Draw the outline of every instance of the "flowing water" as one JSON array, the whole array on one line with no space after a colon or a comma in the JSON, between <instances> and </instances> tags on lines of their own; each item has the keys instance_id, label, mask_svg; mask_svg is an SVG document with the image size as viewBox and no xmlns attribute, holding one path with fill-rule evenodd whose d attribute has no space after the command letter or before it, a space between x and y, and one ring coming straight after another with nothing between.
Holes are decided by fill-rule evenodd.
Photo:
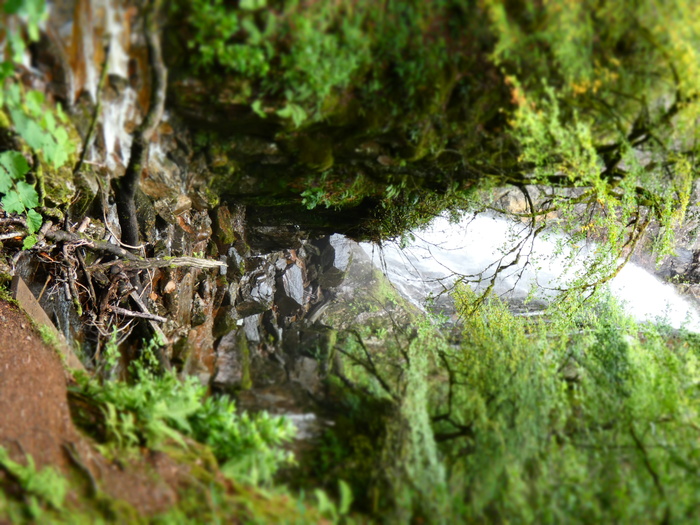
<instances>
[{"instance_id":1,"label":"flowing water","mask_svg":"<svg viewBox=\"0 0 700 525\"><path fill-rule=\"evenodd\" d=\"M381 268L403 296L422 309L430 297L445 296L458 277L466 275L476 290L483 290L495 275L498 263L507 267L496 276L493 292L514 305L521 305L526 301L534 308L541 307L557 295L571 280L584 273L596 248L594 244L584 247L567 246L564 237L553 233L533 239L527 226L499 216L482 214L475 216L465 216L457 223L452 223L445 217L438 218L426 228L416 233L413 241L403 249L395 243L388 243L380 249L371 244L362 244L363 248L372 258L375 265ZM700 316L696 307L680 295L672 285L662 282L640 266L629 263L606 286L632 317L639 321L664 321L677 328L683 327L700 333ZM519 242L523 243L518 262L515 254L508 251Z\"/></svg>"}]
</instances>

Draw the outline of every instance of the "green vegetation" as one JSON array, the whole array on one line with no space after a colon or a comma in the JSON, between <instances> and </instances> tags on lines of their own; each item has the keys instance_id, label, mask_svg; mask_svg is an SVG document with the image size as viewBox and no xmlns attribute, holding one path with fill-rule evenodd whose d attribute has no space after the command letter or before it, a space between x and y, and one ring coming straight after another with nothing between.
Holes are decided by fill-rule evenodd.
<instances>
[{"instance_id":1,"label":"green vegetation","mask_svg":"<svg viewBox=\"0 0 700 525\"><path fill-rule=\"evenodd\" d=\"M222 1L199 1L183 4L193 31L188 47L195 50L193 61L198 71L209 74L222 69L240 78L243 89L239 97L249 102L253 110L263 118L272 113L283 119L290 119L295 127L324 119L329 110L340 104L339 95L362 81L368 83L362 101L378 95L388 75L397 75L397 83L416 106L430 105L433 99L425 96L431 86L428 81L451 63L444 40L433 43L426 22L446 23L438 20L451 2L414 3L390 2L381 8L370 2L307 3L298 1L281 3L272 1L241 2L236 8ZM456 35L457 26L454 21L449 29Z\"/></svg>"},{"instance_id":2,"label":"green vegetation","mask_svg":"<svg viewBox=\"0 0 700 525\"><path fill-rule=\"evenodd\" d=\"M474 189L493 186L539 184L552 188L552 197L534 203L527 215L543 222L555 212L562 228L581 238L607 238L615 254L637 242L651 221L659 222L663 232L656 240L659 257L671 251L673 228L685 212L695 171L699 27L695 3L677 0L660 9L655 2L548 2L454 1L426 2L280 2L272 1L231 4L203 1L181 6L177 17L184 13L190 30L188 61L174 64L176 78L188 79L195 73L202 82L227 86L219 98L198 101L176 90L175 105L187 110L205 107L237 112L244 121L290 156L283 185L240 141L241 130L221 123L210 137L210 148L229 149L227 171L218 185L225 196L267 208L297 202L296 220L313 222L304 211L324 205L328 225L352 214L354 224L342 226L356 237L378 239L397 236L444 210L473 198ZM240 181L252 176L259 182L254 191L239 192ZM579 188L573 195L559 188Z\"/></svg>"},{"instance_id":3,"label":"green vegetation","mask_svg":"<svg viewBox=\"0 0 700 525\"><path fill-rule=\"evenodd\" d=\"M82 416L87 431L93 431L97 427L104 430L97 438L123 452L142 445L157 450L169 442L187 447L186 436L207 445L221 465L222 471L238 481L255 485L270 481L279 468L293 461L293 457L281 447L293 437L294 427L287 420L264 413L254 416L236 413L234 401L226 397L207 397L207 388L193 376L180 381L174 372L155 374L158 363L153 353L152 345L145 345L141 352L141 357L130 364L131 382L112 380L103 381L84 375L77 375L77 384L72 393L100 411L102 423L97 426L88 413ZM105 349L103 370L113 369L117 364L117 350L114 342Z\"/></svg>"},{"instance_id":4,"label":"green vegetation","mask_svg":"<svg viewBox=\"0 0 700 525\"><path fill-rule=\"evenodd\" d=\"M384 281L371 299L358 292L355 303L325 316L313 356L321 362L334 419L307 465L296 465L289 450L294 428L283 418L237 412L233 398L213 396L197 379L164 370L155 344L136 344L121 353L117 329L106 346L97 345L93 375L77 374L69 392L75 422L94 442L96 456L128 469L156 451L188 470L174 509L152 520L166 522L248 522L352 522L351 512L390 523L692 523L699 505L698 404L700 337L687 331L631 322L610 299L594 295L641 243L649 241L658 260L674 252L674 231L686 215L697 176L700 100L700 7L693 1L451 0L422 1L182 0L163 13L165 56L169 56L168 122L153 128L162 153L163 187L151 165L132 164L134 180L148 179L153 199L129 219L149 221L143 255L150 260L155 249L215 252L203 245L219 202L242 206L237 223L266 227L282 224L296 235L341 232L359 239L411 238L411 230L446 212L493 209L493 189L509 185L522 192L524 207L515 214L533 233L510 253L519 254L536 236L556 230L567 234L556 248L580 265L574 246L598 243L565 293L540 317L519 317L487 293L477 296L463 283L454 292L460 319L454 327L405 307L402 319L390 313L400 300ZM141 338L144 318L169 326L174 339L217 347L209 321L237 322L243 256L237 272L207 278L200 268L186 287L173 268L137 273L136 267L111 263L130 254L107 242L109 201L120 188L105 164L93 215L93 233L73 238L73 220L64 221L65 234L46 238L62 251L47 248L39 264L50 266L43 290L64 288L80 318L96 325L124 314ZM10 0L0 14L0 198L9 225L19 222L25 249L37 242L47 204L71 208L77 134L48 86L45 93L29 88L27 59L46 15L44 0ZM70 474L35 467L31 457L19 459L0 447L0 516L15 521L132 521L141 517L133 507L107 497L89 472L74 484L81 458L73 455ZM275 305L262 320L278 332L255 349L240 332L241 387L254 387L254 363L280 356L281 338L311 310L303 308L286 317ZM112 78L104 67L105 96L130 88L144 107L156 33L156 1L144 37L151 56L132 56L130 79ZM229 225L215 254L224 256L236 242L255 255L231 217L221 216ZM278 484L280 476L302 472L294 491ZM295 252L287 262L300 265L306 260ZM145 306L135 300L131 290L143 291ZM137 8L123 20L142 20ZM362 327L348 324L366 313ZM138 145L145 155L152 141ZM200 325L190 322L196 307ZM93 124L100 125L98 101ZM183 194L171 203L170 190Z\"/></svg>"},{"instance_id":5,"label":"green vegetation","mask_svg":"<svg viewBox=\"0 0 700 525\"><path fill-rule=\"evenodd\" d=\"M63 507L65 498L68 491L68 484L66 479L52 467L47 467L37 470L31 457L26 456L26 466L13 461L5 448L0 447L0 467L23 492L26 498L24 506L13 505L6 498L3 493L0 493L0 514L10 517L13 523L23 522L27 519L32 520L39 520L44 517L43 505L55 511Z\"/></svg>"},{"instance_id":6,"label":"green vegetation","mask_svg":"<svg viewBox=\"0 0 700 525\"><path fill-rule=\"evenodd\" d=\"M346 398L354 422L341 417L341 429L326 436L324 451L335 459L316 466L330 473L341 463L357 488L368 485L359 504L390 522L427 521L433 523L478 522L557 523L657 522L682 523L691 520L697 506L697 435L698 400L696 384L700 341L696 335L658 325L637 325L609 300L590 301L577 310L557 309L538 319L514 316L499 300L488 301L476 314L468 314L477 296L465 286L457 291L458 306L465 315L460 344L449 344L439 332L439 326L428 323L371 353L355 337L344 346L345 364L344 382L353 386Z\"/></svg>"},{"instance_id":7,"label":"green vegetation","mask_svg":"<svg viewBox=\"0 0 700 525\"><path fill-rule=\"evenodd\" d=\"M0 17L11 52L11 59L0 62L0 127L11 129L21 141L10 139L6 145L4 139L0 143L0 192L5 213L26 214L27 235L24 240L24 249L32 247L36 241L36 233L41 226L43 219L36 207L43 206L45 197L44 176L54 173L52 184L57 194L51 196L60 204L62 198L58 194L65 191L58 182L61 178L57 173L68 161L75 152L75 145L67 130L71 123L60 107L48 104L43 93L36 90L25 90L14 67L23 62L27 46L21 30L21 18L25 22L29 42L36 42L39 38L39 24L46 16L44 0L19 0L6 3ZM30 157L34 158L31 166L26 159ZM31 174L32 183L25 179ZM12 151L13 147L22 151Z\"/></svg>"}]
</instances>

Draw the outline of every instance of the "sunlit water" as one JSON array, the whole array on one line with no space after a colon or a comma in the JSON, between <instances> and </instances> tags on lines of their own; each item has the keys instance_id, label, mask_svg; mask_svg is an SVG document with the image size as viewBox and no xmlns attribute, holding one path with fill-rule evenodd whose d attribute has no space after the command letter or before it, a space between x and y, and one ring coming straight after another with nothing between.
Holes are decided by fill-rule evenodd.
<instances>
[{"instance_id":1,"label":"sunlit water","mask_svg":"<svg viewBox=\"0 0 700 525\"><path fill-rule=\"evenodd\" d=\"M458 224L452 224L445 218L437 218L429 227L415 234L415 240L402 250L396 243L388 243L380 249L371 244L362 244L363 249L372 257L373 263L382 269L401 294L419 307L423 307L429 297L446 293L459 275L471 276L474 288L483 289L496 270L495 262L502 259L504 265L514 261L514 255L506 253L518 239L526 238L529 230L526 226L501 217L482 215L464 217ZM561 246L563 237L552 234L525 242L519 261L497 275L493 292L516 305L530 297L533 305L547 303L576 276L586 271L587 258L596 246L584 247ZM638 321L664 321L677 328L683 327L700 333L700 315L693 304L679 295L674 286L662 282L646 270L630 262L606 285L617 300L621 302L627 313ZM572 264L566 258L575 252Z\"/></svg>"}]
</instances>

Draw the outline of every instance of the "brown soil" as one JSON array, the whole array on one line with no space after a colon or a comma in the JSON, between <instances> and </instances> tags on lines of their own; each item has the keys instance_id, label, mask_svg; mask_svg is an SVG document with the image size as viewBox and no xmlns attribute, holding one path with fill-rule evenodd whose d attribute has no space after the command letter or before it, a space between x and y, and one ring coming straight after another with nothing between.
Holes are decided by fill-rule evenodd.
<instances>
[{"instance_id":1,"label":"brown soil","mask_svg":"<svg viewBox=\"0 0 700 525\"><path fill-rule=\"evenodd\" d=\"M77 430L72 421L67 399L66 372L55 350L45 345L22 311L4 300L0 300L0 445L8 450L13 460L24 463L27 454L33 457L38 467L55 466L74 479L78 476L85 480L83 488L74 487L74 491L89 492L88 485L98 485L99 489L113 498L127 501L141 514L151 514L164 511L177 503L177 487L188 474L189 468L179 465L165 454L151 453L146 457L120 462L110 461L100 454L92 441Z\"/></svg>"},{"instance_id":2,"label":"brown soil","mask_svg":"<svg viewBox=\"0 0 700 525\"><path fill-rule=\"evenodd\" d=\"M9 450L14 460L23 459L24 454L31 454L38 467L50 464L65 467L67 458L63 449L64 444L73 443L78 439L78 434L72 423L68 406L65 373L60 359L54 350L46 346L39 335L34 331L23 312L6 302L0 300L0 444Z\"/></svg>"}]
</instances>

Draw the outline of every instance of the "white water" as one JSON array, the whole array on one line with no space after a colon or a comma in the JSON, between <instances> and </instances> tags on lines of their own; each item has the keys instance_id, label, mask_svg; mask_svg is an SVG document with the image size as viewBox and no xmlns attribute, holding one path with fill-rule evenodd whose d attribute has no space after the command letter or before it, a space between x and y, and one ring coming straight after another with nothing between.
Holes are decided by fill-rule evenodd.
<instances>
[{"instance_id":1,"label":"white water","mask_svg":"<svg viewBox=\"0 0 700 525\"><path fill-rule=\"evenodd\" d=\"M473 287L483 289L496 271L495 261L502 260L504 265L514 261L515 255L505 253L519 240L527 238L528 230L527 226L499 217L483 215L464 217L458 224L452 224L445 218L438 218L428 227L415 235L415 240L402 251L396 243L389 243L380 250L373 244L362 244L363 249L372 257L373 263L383 270L402 295L421 308L430 295L435 296L448 289L459 275L472 276ZM493 291L507 301L523 302L531 292L535 303L545 303L550 300L576 276L584 272L588 258L596 246L584 247L567 246L558 251L564 237L550 234L525 243L519 262L500 273L497 277ZM639 321L665 321L677 328L683 327L700 333L700 316L695 306L679 295L673 286L662 282L639 266L629 263L607 285L612 293L623 305L627 313ZM574 261L569 265L566 257L575 253ZM524 264L529 257L531 264ZM476 282L481 275L481 284Z\"/></svg>"}]
</instances>

